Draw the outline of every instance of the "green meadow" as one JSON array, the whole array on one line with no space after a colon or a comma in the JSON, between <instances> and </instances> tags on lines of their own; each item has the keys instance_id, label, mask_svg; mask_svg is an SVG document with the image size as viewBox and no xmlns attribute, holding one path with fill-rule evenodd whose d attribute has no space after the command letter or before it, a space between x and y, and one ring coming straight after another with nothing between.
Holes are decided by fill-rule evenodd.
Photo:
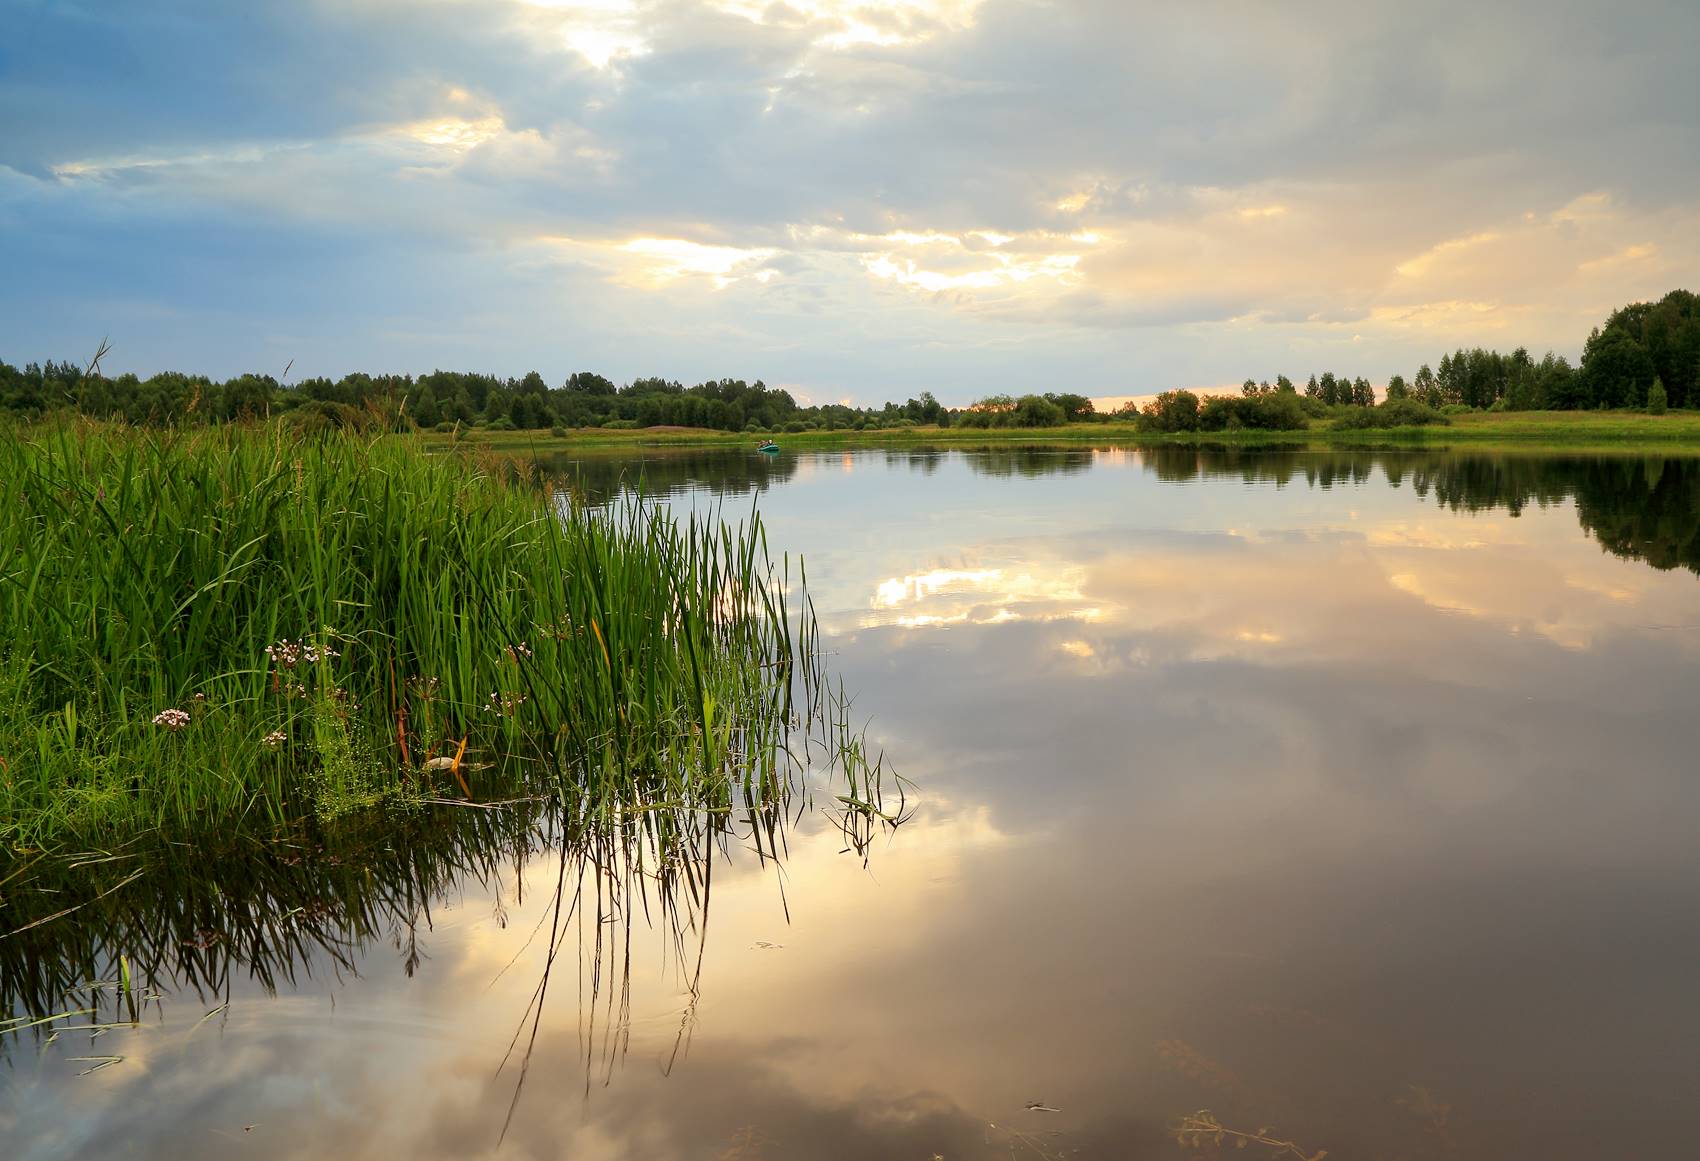
<instances>
[{"instance_id":1,"label":"green meadow","mask_svg":"<svg viewBox=\"0 0 1700 1161\"><path fill-rule=\"evenodd\" d=\"M1034 428L939 427L935 426L861 430L813 430L772 436L786 450L935 445L970 446L1015 443L1109 443L1127 445L1206 444L1306 446L1511 446L1531 449L1598 448L1675 450L1700 448L1700 411L1672 411L1662 415L1623 411L1479 412L1451 414L1446 425L1379 428L1342 427L1323 419L1301 430L1280 431L1256 429L1168 432L1143 430L1133 422L1086 422ZM562 429L559 435L546 431L493 431L472 427L455 432L412 435L433 452L455 447L504 453L556 452L566 449L613 449L649 447L754 447L765 437L703 429Z\"/></svg>"}]
</instances>

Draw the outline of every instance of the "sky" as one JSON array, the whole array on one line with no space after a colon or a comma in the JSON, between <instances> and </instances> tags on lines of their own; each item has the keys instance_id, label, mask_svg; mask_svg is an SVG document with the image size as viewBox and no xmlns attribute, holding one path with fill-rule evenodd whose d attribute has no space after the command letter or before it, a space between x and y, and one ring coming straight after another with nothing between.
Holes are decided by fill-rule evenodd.
<instances>
[{"instance_id":1,"label":"sky","mask_svg":"<svg viewBox=\"0 0 1700 1161\"><path fill-rule=\"evenodd\" d=\"M107 337L106 370L310 375L447 369L568 376L765 379L811 402L899 400L927 389L954 406L996 391L1075 391L1104 398L1331 370L1380 382L1461 345L1578 355L1589 330L1619 304L1700 285L1700 10L1694 0L1498 0L1494 3L1001 0L0 0L0 360L84 359Z\"/></svg>"}]
</instances>

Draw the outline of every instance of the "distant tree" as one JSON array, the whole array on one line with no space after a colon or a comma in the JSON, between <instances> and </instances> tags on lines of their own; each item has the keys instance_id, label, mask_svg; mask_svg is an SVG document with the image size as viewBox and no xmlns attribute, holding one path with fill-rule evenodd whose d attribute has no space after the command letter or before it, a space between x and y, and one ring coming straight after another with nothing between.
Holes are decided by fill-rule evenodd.
<instances>
[{"instance_id":1,"label":"distant tree","mask_svg":"<svg viewBox=\"0 0 1700 1161\"><path fill-rule=\"evenodd\" d=\"M410 406L410 412L416 425L422 428L433 428L443 419L434 393L428 388L418 390L414 401Z\"/></svg>"},{"instance_id":2,"label":"distant tree","mask_svg":"<svg viewBox=\"0 0 1700 1161\"><path fill-rule=\"evenodd\" d=\"M1062 409L1066 422L1086 422L1096 418L1095 406L1090 398L1083 395L1071 393L1047 393L1044 398Z\"/></svg>"},{"instance_id":3,"label":"distant tree","mask_svg":"<svg viewBox=\"0 0 1700 1161\"><path fill-rule=\"evenodd\" d=\"M1390 401L1410 398L1411 392L1402 374L1395 374L1389 379L1386 390L1386 399Z\"/></svg>"},{"instance_id":4,"label":"distant tree","mask_svg":"<svg viewBox=\"0 0 1700 1161\"><path fill-rule=\"evenodd\" d=\"M1673 290L1655 303L1633 303L1615 310L1604 323L1603 332L1622 331L1637 342L1647 353L1654 372L1666 386L1670 407L1691 407L1700 405L1700 296L1685 290Z\"/></svg>"},{"instance_id":5,"label":"distant tree","mask_svg":"<svg viewBox=\"0 0 1700 1161\"><path fill-rule=\"evenodd\" d=\"M1294 382L1284 375L1278 375L1276 382L1276 390L1281 393L1292 394L1296 393Z\"/></svg>"},{"instance_id":6,"label":"distant tree","mask_svg":"<svg viewBox=\"0 0 1700 1161\"><path fill-rule=\"evenodd\" d=\"M611 396L617 393L616 385L604 376L591 372L578 372L570 376L564 386L567 391L597 396Z\"/></svg>"},{"instance_id":7,"label":"distant tree","mask_svg":"<svg viewBox=\"0 0 1700 1161\"><path fill-rule=\"evenodd\" d=\"M1647 389L1657 373L1650 355L1625 327L1612 327L1602 332L1596 330L1585 345L1581 370L1591 403L1610 408L1644 406Z\"/></svg>"},{"instance_id":8,"label":"distant tree","mask_svg":"<svg viewBox=\"0 0 1700 1161\"><path fill-rule=\"evenodd\" d=\"M1442 404L1461 405L1464 401L1462 378L1463 368L1458 365L1452 354L1448 353L1442 356L1435 373L1435 380Z\"/></svg>"},{"instance_id":9,"label":"distant tree","mask_svg":"<svg viewBox=\"0 0 1700 1161\"><path fill-rule=\"evenodd\" d=\"M1190 391L1180 390L1161 393L1141 411L1140 426L1149 430L1171 432L1196 430L1199 425L1199 397Z\"/></svg>"},{"instance_id":10,"label":"distant tree","mask_svg":"<svg viewBox=\"0 0 1700 1161\"><path fill-rule=\"evenodd\" d=\"M1018 399L1015 414L1016 427L1038 427L1059 426L1065 422L1065 413L1063 408L1048 398L1037 395L1025 395Z\"/></svg>"},{"instance_id":11,"label":"distant tree","mask_svg":"<svg viewBox=\"0 0 1700 1161\"><path fill-rule=\"evenodd\" d=\"M1655 376L1647 394L1647 410L1651 413L1657 415L1665 414L1668 404L1667 393L1661 377Z\"/></svg>"},{"instance_id":12,"label":"distant tree","mask_svg":"<svg viewBox=\"0 0 1700 1161\"><path fill-rule=\"evenodd\" d=\"M1412 395L1427 406L1437 408L1443 403L1436 376L1427 363L1423 363L1412 380Z\"/></svg>"}]
</instances>

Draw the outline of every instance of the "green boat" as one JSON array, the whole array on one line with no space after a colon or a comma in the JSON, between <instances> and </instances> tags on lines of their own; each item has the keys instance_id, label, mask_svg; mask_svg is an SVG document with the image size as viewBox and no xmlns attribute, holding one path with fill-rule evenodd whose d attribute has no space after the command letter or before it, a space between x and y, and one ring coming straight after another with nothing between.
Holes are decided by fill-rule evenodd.
<instances>
[{"instance_id":1,"label":"green boat","mask_svg":"<svg viewBox=\"0 0 1700 1161\"><path fill-rule=\"evenodd\" d=\"M765 440L757 449L760 453L777 454L780 450L779 445L775 442L771 440Z\"/></svg>"}]
</instances>

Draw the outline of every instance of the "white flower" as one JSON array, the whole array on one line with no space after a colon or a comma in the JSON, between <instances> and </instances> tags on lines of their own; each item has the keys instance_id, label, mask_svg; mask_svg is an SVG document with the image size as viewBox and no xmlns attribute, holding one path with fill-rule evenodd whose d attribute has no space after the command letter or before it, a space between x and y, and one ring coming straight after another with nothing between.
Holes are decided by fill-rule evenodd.
<instances>
[{"instance_id":1,"label":"white flower","mask_svg":"<svg viewBox=\"0 0 1700 1161\"><path fill-rule=\"evenodd\" d=\"M322 660L340 656L340 653L328 645L319 646L304 642L295 642L286 638L266 647L265 652L274 664L281 668L292 669L301 664L314 664Z\"/></svg>"},{"instance_id":2,"label":"white flower","mask_svg":"<svg viewBox=\"0 0 1700 1161\"><path fill-rule=\"evenodd\" d=\"M278 749L286 740L286 735L283 731L279 730L265 735L262 740L262 744L271 749Z\"/></svg>"},{"instance_id":3,"label":"white flower","mask_svg":"<svg viewBox=\"0 0 1700 1161\"><path fill-rule=\"evenodd\" d=\"M152 720L153 724L175 732L190 724L190 716L186 711L175 708L169 708L154 716Z\"/></svg>"},{"instance_id":4,"label":"white flower","mask_svg":"<svg viewBox=\"0 0 1700 1161\"><path fill-rule=\"evenodd\" d=\"M529 698L525 695L506 695L493 692L489 697L486 707L490 712L511 716L516 712L519 706L525 703Z\"/></svg>"}]
</instances>

